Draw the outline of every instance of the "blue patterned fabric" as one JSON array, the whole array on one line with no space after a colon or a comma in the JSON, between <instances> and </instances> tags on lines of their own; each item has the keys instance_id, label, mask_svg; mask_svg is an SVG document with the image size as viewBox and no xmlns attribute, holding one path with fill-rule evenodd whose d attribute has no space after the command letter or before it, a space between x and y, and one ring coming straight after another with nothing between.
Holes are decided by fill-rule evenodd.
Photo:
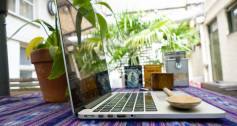
<instances>
[{"instance_id":1,"label":"blue patterned fabric","mask_svg":"<svg viewBox=\"0 0 237 126\"><path fill-rule=\"evenodd\" d=\"M71 126L82 125L87 126L92 125L97 126L95 125L116 126L132 126L136 125L140 126L144 125L145 126L237 126L237 99L232 97L222 95L208 90L190 87L188 88L179 88L176 90L181 90L186 92L192 95L199 97L203 100L224 110L227 112L226 118L222 119L208 120L80 120L73 116L70 107L69 103L54 104L52 103L45 103L42 98L40 93L36 93L23 95L16 97L0 97L0 126L23 125L27 126L31 125L35 126L42 125L47 125L51 126L54 125L58 126L73 125ZM117 89L114 91L124 91L128 89Z\"/></svg>"}]
</instances>

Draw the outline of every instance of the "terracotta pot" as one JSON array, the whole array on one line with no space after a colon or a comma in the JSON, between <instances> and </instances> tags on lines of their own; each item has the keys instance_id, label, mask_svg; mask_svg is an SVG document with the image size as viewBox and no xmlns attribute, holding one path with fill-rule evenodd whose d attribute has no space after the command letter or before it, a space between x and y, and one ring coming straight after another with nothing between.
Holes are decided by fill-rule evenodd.
<instances>
[{"instance_id":1,"label":"terracotta pot","mask_svg":"<svg viewBox=\"0 0 237 126\"><path fill-rule=\"evenodd\" d=\"M40 49L33 51L31 54L31 60L32 64L34 64L38 80L39 80L40 89L41 89L43 97L46 102L63 102L67 101L66 94L67 85L66 76L65 74L58 78L53 80L49 80L48 77L50 74L52 66L52 63L53 61L49 53L49 50L47 49Z\"/></svg>"}]
</instances>

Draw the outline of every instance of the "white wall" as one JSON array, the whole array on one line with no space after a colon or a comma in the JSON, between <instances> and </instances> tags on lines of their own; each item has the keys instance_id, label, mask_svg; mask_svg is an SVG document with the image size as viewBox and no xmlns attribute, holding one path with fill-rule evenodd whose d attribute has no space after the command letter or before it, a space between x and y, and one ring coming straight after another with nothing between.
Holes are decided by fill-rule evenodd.
<instances>
[{"instance_id":1,"label":"white wall","mask_svg":"<svg viewBox=\"0 0 237 126\"><path fill-rule=\"evenodd\" d=\"M46 35L43 29L38 25L31 23L17 34L14 38L15 39L22 42L26 42L30 41L33 37L40 36L46 36ZM26 23L31 21L24 18L11 12L10 11L6 19L7 36L9 37L11 35L20 27ZM51 24L54 25L54 17L49 15L47 8L47 0L35 0L35 19L42 19Z\"/></svg>"},{"instance_id":2,"label":"white wall","mask_svg":"<svg viewBox=\"0 0 237 126\"><path fill-rule=\"evenodd\" d=\"M204 23L202 26L201 35L203 47L205 47L203 54L205 54L208 56L204 57L203 56L204 64L207 64L205 76L205 81L212 81L211 63L210 56L209 36L207 31L208 25L212 20L216 18L217 20L218 27L219 31L219 35L220 47L221 57L223 76L223 80L226 81L237 81L237 70L234 69L237 68L237 52L236 54L237 46L237 32L231 33L229 33L228 20L227 21L226 8L235 0L206 0L207 4L206 5L205 14L206 18Z\"/></svg>"},{"instance_id":3,"label":"white wall","mask_svg":"<svg viewBox=\"0 0 237 126\"><path fill-rule=\"evenodd\" d=\"M19 42L11 40L9 41L8 41L7 45L8 49L7 47L8 51L8 58L9 72L10 78L19 78L20 76L20 56L17 56L17 54L20 54L20 46Z\"/></svg>"},{"instance_id":4,"label":"white wall","mask_svg":"<svg viewBox=\"0 0 237 126\"><path fill-rule=\"evenodd\" d=\"M25 69L29 70L30 69L34 70L34 69L33 65L25 66L21 66L20 63L20 46L25 47L29 41L33 38L37 36L41 36L45 37L46 35L43 29L38 25L31 23L23 29L14 36L13 39L8 40L7 44L8 46L8 53L9 73L9 77L12 78L19 78L20 76L20 69ZM7 37L9 38L17 29L23 25L28 22L30 22L30 20L24 18L12 12L9 12L6 21ZM33 0L35 1L34 16L35 19L42 19L51 24L54 25L54 17L49 15L47 8L47 4L48 0ZM33 73L33 77L36 77L34 71Z\"/></svg>"},{"instance_id":5,"label":"white wall","mask_svg":"<svg viewBox=\"0 0 237 126\"><path fill-rule=\"evenodd\" d=\"M205 1L208 3L205 3L205 15L206 19L205 20L205 24L207 24L211 22L220 12L221 11L223 10L234 1L236 0L209 0L211 1L207 0Z\"/></svg>"},{"instance_id":6,"label":"white wall","mask_svg":"<svg viewBox=\"0 0 237 126\"><path fill-rule=\"evenodd\" d=\"M209 37L208 30L207 26L202 24L201 26L200 24L200 38L201 42L202 54L203 70L204 68L203 73L204 71L203 75L204 73L204 79L205 83L207 81L212 81L212 74L211 63L210 50L209 45L210 45L209 41Z\"/></svg>"},{"instance_id":7,"label":"white wall","mask_svg":"<svg viewBox=\"0 0 237 126\"><path fill-rule=\"evenodd\" d=\"M189 59L189 79L196 82L203 82L204 80L204 67L202 63L203 63L202 58L202 50L201 46L197 46L192 52L191 57Z\"/></svg>"},{"instance_id":8,"label":"white wall","mask_svg":"<svg viewBox=\"0 0 237 126\"><path fill-rule=\"evenodd\" d=\"M219 31L220 49L221 53L222 65L223 77L224 81L237 81L237 77L236 79L237 74L237 70L233 70L236 68L237 68L237 52L236 54L237 46L237 32L231 33L229 33L229 29L228 25L227 16L225 10L223 10L218 14L217 18Z\"/></svg>"}]
</instances>

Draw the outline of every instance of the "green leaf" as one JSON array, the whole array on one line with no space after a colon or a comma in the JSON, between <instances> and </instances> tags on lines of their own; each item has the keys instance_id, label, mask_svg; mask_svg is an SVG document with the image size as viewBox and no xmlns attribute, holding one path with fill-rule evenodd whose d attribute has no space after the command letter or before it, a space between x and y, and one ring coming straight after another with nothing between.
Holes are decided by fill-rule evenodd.
<instances>
[{"instance_id":1,"label":"green leaf","mask_svg":"<svg viewBox=\"0 0 237 126\"><path fill-rule=\"evenodd\" d=\"M48 37L46 41L46 44L48 47L53 46L58 46L58 42L59 40L57 38L57 32L55 31L53 31Z\"/></svg>"},{"instance_id":2,"label":"green leaf","mask_svg":"<svg viewBox=\"0 0 237 126\"><path fill-rule=\"evenodd\" d=\"M88 3L91 1L89 0L73 0L73 5L75 6L79 6L80 8L83 4Z\"/></svg>"},{"instance_id":3,"label":"green leaf","mask_svg":"<svg viewBox=\"0 0 237 126\"><path fill-rule=\"evenodd\" d=\"M151 26L152 31L154 29L158 29L166 25L169 21L167 20L163 20L165 21L158 21L156 22L152 25Z\"/></svg>"},{"instance_id":4,"label":"green leaf","mask_svg":"<svg viewBox=\"0 0 237 126\"><path fill-rule=\"evenodd\" d=\"M73 0L73 5L76 6L80 3L80 0Z\"/></svg>"},{"instance_id":5,"label":"green leaf","mask_svg":"<svg viewBox=\"0 0 237 126\"><path fill-rule=\"evenodd\" d=\"M91 37L84 40L85 42L96 43L100 43L101 42L101 38L99 37L98 37L94 36L96 37Z\"/></svg>"},{"instance_id":6,"label":"green leaf","mask_svg":"<svg viewBox=\"0 0 237 126\"><path fill-rule=\"evenodd\" d=\"M61 53L60 49L58 49L55 56L53 58L53 63L50 75L49 75L48 79L51 80L55 79L63 75L65 72L64 62L62 52Z\"/></svg>"},{"instance_id":7,"label":"green leaf","mask_svg":"<svg viewBox=\"0 0 237 126\"><path fill-rule=\"evenodd\" d=\"M51 57L55 57L56 54L58 49L60 48L56 46L57 47L51 47L49 48L49 52Z\"/></svg>"},{"instance_id":8,"label":"green leaf","mask_svg":"<svg viewBox=\"0 0 237 126\"><path fill-rule=\"evenodd\" d=\"M54 27L50 25L50 24L45 21L40 19L36 19L35 21L32 21L38 23L38 24L45 25L48 29L50 31L55 31Z\"/></svg>"},{"instance_id":9,"label":"green leaf","mask_svg":"<svg viewBox=\"0 0 237 126\"><path fill-rule=\"evenodd\" d=\"M92 25L94 28L96 25L96 17L95 12L91 3L87 3L89 4L82 6L84 7L79 8L78 12L82 15L81 16L85 17Z\"/></svg>"},{"instance_id":10,"label":"green leaf","mask_svg":"<svg viewBox=\"0 0 237 126\"><path fill-rule=\"evenodd\" d=\"M95 4L98 4L104 6L109 9L112 13L114 13L112 9L108 3L104 2L98 2Z\"/></svg>"},{"instance_id":11,"label":"green leaf","mask_svg":"<svg viewBox=\"0 0 237 126\"><path fill-rule=\"evenodd\" d=\"M47 48L49 47L45 44L41 43L35 48L40 49Z\"/></svg>"},{"instance_id":12,"label":"green leaf","mask_svg":"<svg viewBox=\"0 0 237 126\"><path fill-rule=\"evenodd\" d=\"M28 25L32 23L36 23L40 25L44 28L45 32L47 33L46 29L45 29L44 25L48 27L47 28L50 30L48 31L52 31L56 30L52 27L54 26L52 26L46 22L40 19L37 19L26 23L16 30L8 39L8 40L13 38L18 32Z\"/></svg>"},{"instance_id":13,"label":"green leaf","mask_svg":"<svg viewBox=\"0 0 237 126\"><path fill-rule=\"evenodd\" d=\"M29 58L31 53L33 49L37 47L38 45L44 41L44 38L42 37L34 37L36 38L32 39L26 48L26 57Z\"/></svg>"},{"instance_id":14,"label":"green leaf","mask_svg":"<svg viewBox=\"0 0 237 126\"><path fill-rule=\"evenodd\" d=\"M100 28L100 32L102 39L103 39L108 31L108 28L107 23L105 19L101 14L97 13L96 16L97 14L98 21Z\"/></svg>"},{"instance_id":15,"label":"green leaf","mask_svg":"<svg viewBox=\"0 0 237 126\"><path fill-rule=\"evenodd\" d=\"M27 23L23 25L14 32L8 39L9 40L13 38L20 30L32 22L27 22Z\"/></svg>"}]
</instances>

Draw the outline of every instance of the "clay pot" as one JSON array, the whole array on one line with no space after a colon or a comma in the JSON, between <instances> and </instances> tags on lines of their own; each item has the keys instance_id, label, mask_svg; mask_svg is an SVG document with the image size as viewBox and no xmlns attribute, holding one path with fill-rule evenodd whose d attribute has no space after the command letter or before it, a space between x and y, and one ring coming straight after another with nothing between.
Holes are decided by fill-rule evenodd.
<instances>
[{"instance_id":1,"label":"clay pot","mask_svg":"<svg viewBox=\"0 0 237 126\"><path fill-rule=\"evenodd\" d=\"M52 66L53 61L49 53L49 50L47 49L40 49L33 51L31 54L31 60L32 64L34 64L38 80L39 80L40 89L41 89L43 97L46 102L63 102L67 101L66 94L67 85L66 76L65 74L56 79L52 80L49 80L48 77L50 74Z\"/></svg>"}]
</instances>

